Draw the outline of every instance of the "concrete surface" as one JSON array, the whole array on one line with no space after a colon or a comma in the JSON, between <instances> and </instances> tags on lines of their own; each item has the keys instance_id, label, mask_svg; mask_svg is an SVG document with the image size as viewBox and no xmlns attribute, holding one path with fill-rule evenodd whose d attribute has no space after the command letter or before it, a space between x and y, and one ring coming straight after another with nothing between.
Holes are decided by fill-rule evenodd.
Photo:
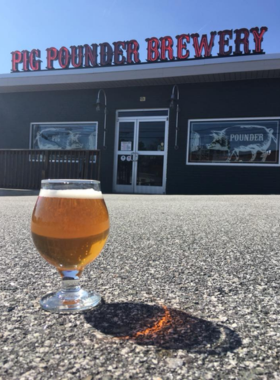
<instances>
[{"instance_id":1,"label":"concrete surface","mask_svg":"<svg viewBox=\"0 0 280 380\"><path fill-rule=\"evenodd\" d=\"M39 298L61 286L57 271L41 258L34 247L30 235L30 219L36 196L0 197L0 269L0 379L152 379L279 379L280 335L279 255L280 239L280 196L181 196L105 195L111 222L110 236L105 248L98 258L85 269L81 284L86 288L97 290L103 297L103 304L96 309L84 313L69 315L50 314L40 309Z\"/></svg>"}]
</instances>

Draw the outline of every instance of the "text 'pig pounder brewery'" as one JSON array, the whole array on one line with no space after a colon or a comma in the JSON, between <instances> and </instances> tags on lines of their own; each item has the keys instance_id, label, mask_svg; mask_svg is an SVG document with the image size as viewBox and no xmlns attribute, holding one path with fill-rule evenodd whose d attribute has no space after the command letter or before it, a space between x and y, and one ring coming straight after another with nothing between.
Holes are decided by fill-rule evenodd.
<instances>
[{"instance_id":1,"label":"text 'pig pounder brewery'","mask_svg":"<svg viewBox=\"0 0 280 380\"><path fill-rule=\"evenodd\" d=\"M3 175L0 180L0 187L38 189L42 178L64 178L101 179L103 193L171 194L261 194L280 193L279 129L280 115L280 54L265 54L265 38L268 28L264 26L213 31L208 34L188 33L171 36L145 38L143 52L138 41L134 39L122 41L96 43L89 41L85 44L59 47L47 47L44 52L36 48L29 50L14 50L11 54L11 73L0 75L1 113L0 168ZM217 45L217 55L212 55L213 45Z\"/></svg>"}]
</instances>

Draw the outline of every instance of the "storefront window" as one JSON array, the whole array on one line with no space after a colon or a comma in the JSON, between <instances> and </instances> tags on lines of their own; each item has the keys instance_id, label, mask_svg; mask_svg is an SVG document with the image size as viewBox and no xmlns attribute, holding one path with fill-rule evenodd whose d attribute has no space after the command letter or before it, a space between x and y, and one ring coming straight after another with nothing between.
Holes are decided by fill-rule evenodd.
<instances>
[{"instance_id":1,"label":"storefront window","mask_svg":"<svg viewBox=\"0 0 280 380\"><path fill-rule=\"evenodd\" d=\"M78 149L83 150L93 150L97 149L97 122L81 123L40 123L42 124L35 123L31 125L31 130L30 145L31 149L41 149L45 150L49 149L54 150L58 149L63 150L74 150Z\"/></svg>"},{"instance_id":2,"label":"storefront window","mask_svg":"<svg viewBox=\"0 0 280 380\"><path fill-rule=\"evenodd\" d=\"M279 119L270 119L240 119L198 120L191 120L189 123L189 133L187 159L187 164L209 164L216 165L220 164L237 165L279 165Z\"/></svg>"}]
</instances>

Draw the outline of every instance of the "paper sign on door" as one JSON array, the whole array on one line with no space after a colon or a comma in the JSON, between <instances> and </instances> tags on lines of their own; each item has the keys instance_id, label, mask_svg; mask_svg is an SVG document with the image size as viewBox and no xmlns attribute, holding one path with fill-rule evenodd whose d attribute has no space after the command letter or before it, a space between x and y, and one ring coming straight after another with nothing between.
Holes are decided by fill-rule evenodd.
<instances>
[{"instance_id":1,"label":"paper sign on door","mask_svg":"<svg viewBox=\"0 0 280 380\"><path fill-rule=\"evenodd\" d=\"M127 142L121 141L121 151L131 151L132 149L132 143L131 141Z\"/></svg>"}]
</instances>

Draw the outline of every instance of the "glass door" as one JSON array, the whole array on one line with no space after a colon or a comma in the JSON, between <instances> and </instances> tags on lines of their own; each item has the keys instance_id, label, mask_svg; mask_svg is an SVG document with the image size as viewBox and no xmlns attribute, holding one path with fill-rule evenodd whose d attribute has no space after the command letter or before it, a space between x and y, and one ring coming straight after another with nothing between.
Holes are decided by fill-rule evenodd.
<instances>
[{"instance_id":1,"label":"glass door","mask_svg":"<svg viewBox=\"0 0 280 380\"><path fill-rule=\"evenodd\" d=\"M159 194L165 193L166 181L167 136L167 117L163 118L148 118L140 117L131 119L120 119L117 124L117 133L116 138L117 142L115 160L114 191L126 193L136 193Z\"/></svg>"},{"instance_id":2,"label":"glass door","mask_svg":"<svg viewBox=\"0 0 280 380\"><path fill-rule=\"evenodd\" d=\"M166 121L146 120L139 120L137 124L137 163L136 174L135 193L163 193L164 191L165 156L166 150Z\"/></svg>"},{"instance_id":3,"label":"glass door","mask_svg":"<svg viewBox=\"0 0 280 380\"><path fill-rule=\"evenodd\" d=\"M132 193L134 192L135 163L134 159L135 137L136 121L122 121L118 123L118 140L116 166L116 170L115 189L117 192Z\"/></svg>"}]
</instances>

